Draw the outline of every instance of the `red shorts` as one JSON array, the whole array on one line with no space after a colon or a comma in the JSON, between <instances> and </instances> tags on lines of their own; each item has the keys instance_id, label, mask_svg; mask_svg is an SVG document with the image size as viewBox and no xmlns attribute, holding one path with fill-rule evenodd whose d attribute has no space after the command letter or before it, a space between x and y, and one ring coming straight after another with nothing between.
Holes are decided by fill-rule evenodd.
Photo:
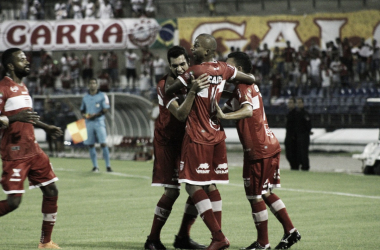
<instances>
[{"instance_id":1,"label":"red shorts","mask_svg":"<svg viewBox=\"0 0 380 250\"><path fill-rule=\"evenodd\" d=\"M180 188L180 184L178 182L178 170L181 152L181 145L160 145L154 139L154 161L152 182L152 186L160 186L172 188Z\"/></svg>"},{"instance_id":2,"label":"red shorts","mask_svg":"<svg viewBox=\"0 0 380 250\"><path fill-rule=\"evenodd\" d=\"M225 140L215 145L211 145L199 144L192 141L188 134L185 134L184 140L182 146L181 160L180 164L179 179L180 184L183 182L195 185L209 185L215 183L228 183L228 170L226 149Z\"/></svg>"},{"instance_id":3,"label":"red shorts","mask_svg":"<svg viewBox=\"0 0 380 250\"><path fill-rule=\"evenodd\" d=\"M269 191L274 188L280 187L280 172L279 167L280 153L277 153L271 157L262 159L254 160L245 160L249 157L244 157L243 176L245 190L247 199L254 199L261 198L261 196Z\"/></svg>"},{"instance_id":4,"label":"red shorts","mask_svg":"<svg viewBox=\"0 0 380 250\"><path fill-rule=\"evenodd\" d=\"M41 186L45 186L58 180L56 176L53 171L52 166L47 155L43 152L41 153L25 159L21 159L13 161L3 161L3 171L1 180L1 184L5 193L8 194L25 193L24 186L24 181L28 176L29 182L29 189L37 188Z\"/></svg>"}]
</instances>

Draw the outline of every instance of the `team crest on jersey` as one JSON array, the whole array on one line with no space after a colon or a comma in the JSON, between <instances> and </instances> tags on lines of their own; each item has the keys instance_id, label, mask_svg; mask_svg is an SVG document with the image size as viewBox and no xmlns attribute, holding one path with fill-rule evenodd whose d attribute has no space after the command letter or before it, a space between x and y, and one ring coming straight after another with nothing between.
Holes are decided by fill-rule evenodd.
<instances>
[{"instance_id":1,"label":"team crest on jersey","mask_svg":"<svg viewBox=\"0 0 380 250\"><path fill-rule=\"evenodd\" d=\"M220 84L222 82L223 78L223 77L219 75L220 76L211 76L210 74L209 79L209 83L214 84Z\"/></svg>"},{"instance_id":2,"label":"team crest on jersey","mask_svg":"<svg viewBox=\"0 0 380 250\"><path fill-rule=\"evenodd\" d=\"M12 86L14 87L10 87L10 90L13 92L17 92L19 90L18 86Z\"/></svg>"}]
</instances>

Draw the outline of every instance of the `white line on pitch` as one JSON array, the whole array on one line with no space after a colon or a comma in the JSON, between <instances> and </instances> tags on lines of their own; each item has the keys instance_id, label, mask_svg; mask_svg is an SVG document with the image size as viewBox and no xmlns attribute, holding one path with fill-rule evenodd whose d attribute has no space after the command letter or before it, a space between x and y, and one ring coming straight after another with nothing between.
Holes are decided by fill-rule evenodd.
<instances>
[{"instance_id":1,"label":"white line on pitch","mask_svg":"<svg viewBox=\"0 0 380 250\"><path fill-rule=\"evenodd\" d=\"M286 188L280 188L280 190L296 192L310 193L323 194L335 195L353 197L363 198L376 199L380 199L380 196L372 196L355 194L338 192L317 191L313 190L296 189ZM109 172L104 172L104 173L118 176L127 177L137 178L146 179L150 179L152 178L147 176L131 175L117 172L113 172L107 173ZM62 171L76 171L78 170L70 169L58 168L55 170ZM239 187L243 187L243 184L239 184L229 183L230 184L225 184L227 185Z\"/></svg>"}]
</instances>

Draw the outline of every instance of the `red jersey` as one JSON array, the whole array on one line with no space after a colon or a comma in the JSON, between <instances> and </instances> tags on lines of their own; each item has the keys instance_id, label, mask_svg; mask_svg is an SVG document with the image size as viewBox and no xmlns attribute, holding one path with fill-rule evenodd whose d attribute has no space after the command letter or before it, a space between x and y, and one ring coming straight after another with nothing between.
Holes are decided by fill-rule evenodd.
<instances>
[{"instance_id":1,"label":"red jersey","mask_svg":"<svg viewBox=\"0 0 380 250\"><path fill-rule=\"evenodd\" d=\"M233 95L227 102L225 106L233 111L239 110L242 105L247 104L251 105L253 109L253 113L252 117L238 120L236 125L240 141L241 141L245 153L248 154L250 159L253 160L268 158L281 151L278 140L270 129L268 125L265 113L261 94L257 85L253 84L253 85L238 84L234 90Z\"/></svg>"},{"instance_id":2,"label":"red jersey","mask_svg":"<svg viewBox=\"0 0 380 250\"><path fill-rule=\"evenodd\" d=\"M1 143L0 147L2 159L7 161L28 158L42 152L35 138L33 125L29 123L18 122L14 122L9 125L9 127L1 131ZM32 110L32 100L26 87L23 83L21 86L8 77L4 77L4 79L0 81L0 115L11 116L16 114L22 110L28 109Z\"/></svg>"},{"instance_id":3,"label":"red jersey","mask_svg":"<svg viewBox=\"0 0 380 250\"><path fill-rule=\"evenodd\" d=\"M222 141L226 138L223 128L221 126L219 121L216 116L216 110L215 108L216 102L219 102L225 84L227 80L231 80L235 78L237 71L235 67L223 62L216 61L212 62L205 62L201 64L190 67L185 73L178 77L184 85L191 84L191 74L196 78L205 73L209 75L210 86L197 93L195 100L186 123L186 131L193 141L201 144L214 145Z\"/></svg>"},{"instance_id":4,"label":"red jersey","mask_svg":"<svg viewBox=\"0 0 380 250\"><path fill-rule=\"evenodd\" d=\"M168 109L172 101L173 101L179 98L176 95L168 96L165 95L165 86L167 75L159 81L157 85L157 91L159 106L159 115L155 121L154 139L161 145L173 144L177 144L181 145L185 132L185 122L180 121L175 118ZM181 91L185 95L186 91L185 88Z\"/></svg>"}]
</instances>

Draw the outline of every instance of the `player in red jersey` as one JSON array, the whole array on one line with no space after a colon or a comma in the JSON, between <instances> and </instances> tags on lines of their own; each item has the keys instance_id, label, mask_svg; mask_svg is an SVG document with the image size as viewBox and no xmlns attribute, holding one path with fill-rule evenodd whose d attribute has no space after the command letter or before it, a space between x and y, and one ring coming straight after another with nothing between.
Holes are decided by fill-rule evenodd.
<instances>
[{"instance_id":1,"label":"player in red jersey","mask_svg":"<svg viewBox=\"0 0 380 250\"><path fill-rule=\"evenodd\" d=\"M54 136L61 136L62 132L60 128L40 122L37 115L32 111L32 100L26 87L22 82L22 78L28 75L30 71L30 65L24 53L19 48L12 48L5 51L2 56L2 64L6 70L6 75L0 82L0 109L1 115L9 117L9 126L1 131L1 144L0 148L1 152L3 173L2 173L1 184L5 193L7 194L7 200L0 201L0 217L16 209L20 205L22 195L25 191L23 185L24 181L28 176L30 189L39 187L43 194L42 210L43 218L41 237L38 248L61 249L51 239L52 230L56 220L57 208L58 191L55 183L58 179L54 173L48 157L41 149L35 140L33 124L44 129L48 133Z\"/></svg>"},{"instance_id":2,"label":"player in red jersey","mask_svg":"<svg viewBox=\"0 0 380 250\"><path fill-rule=\"evenodd\" d=\"M301 236L293 225L282 200L272 192L273 188L280 187L280 177L279 162L281 149L278 140L269 128L265 113L261 94L257 85L236 84L232 96L225 105L224 110L234 111L226 114L216 105L217 111L217 117L221 119L231 119L238 120L236 124L239 138L243 146L244 154L243 177L246 196L251 206L252 214L256 227L258 233L257 240L245 249L269 249L270 247L268 236L268 214L265 203L269 206L271 210L282 225L284 229L284 236L275 249L288 249L295 243L301 239ZM234 52L228 55L227 63L233 65L240 71L249 73L252 67L249 57L244 52Z\"/></svg>"},{"instance_id":3,"label":"player in red jersey","mask_svg":"<svg viewBox=\"0 0 380 250\"><path fill-rule=\"evenodd\" d=\"M164 193L157 204L153 221L152 228L144 247L151 250L166 249L160 240L160 233L170 214L173 206L180 193L180 185L178 182L178 169L181 152L181 146L185 131L185 120L192 106L196 93L204 88L208 87L208 78L206 74L193 81L191 89L187 92L187 88L183 88L179 94L165 95L165 83L173 81L179 75L185 72L189 67L189 58L185 49L178 46L174 46L168 50L167 57L171 72L162 78L157 85L157 89L159 108L159 115L155 122L154 141L154 162L152 186L161 186L165 188ZM197 211L189 196L186 204L183 218L180 229L173 245L177 249L202 249L206 247L193 241L189 235L189 231L197 216ZM186 97L180 107L177 100Z\"/></svg>"},{"instance_id":4,"label":"player in red jersey","mask_svg":"<svg viewBox=\"0 0 380 250\"><path fill-rule=\"evenodd\" d=\"M210 86L198 92L186 123L186 131L182 147L179 177L179 182L186 182L186 190L191 197L198 211L212 235L212 241L208 248L214 250L228 248L230 243L221 230L221 224L222 202L220 194L215 184L220 183L228 183L228 171L225 140L226 136L216 116L216 110L215 103L220 99L226 80L231 80L235 79L250 84L254 83L254 77L237 71L235 67L223 62L215 61L214 56L217 48L217 44L215 38L208 34L201 34L195 40L192 49L193 56L197 65L191 67L183 74L179 76L167 90L167 94L188 85L191 80L191 76L197 77L207 72L210 82Z\"/></svg>"}]
</instances>

